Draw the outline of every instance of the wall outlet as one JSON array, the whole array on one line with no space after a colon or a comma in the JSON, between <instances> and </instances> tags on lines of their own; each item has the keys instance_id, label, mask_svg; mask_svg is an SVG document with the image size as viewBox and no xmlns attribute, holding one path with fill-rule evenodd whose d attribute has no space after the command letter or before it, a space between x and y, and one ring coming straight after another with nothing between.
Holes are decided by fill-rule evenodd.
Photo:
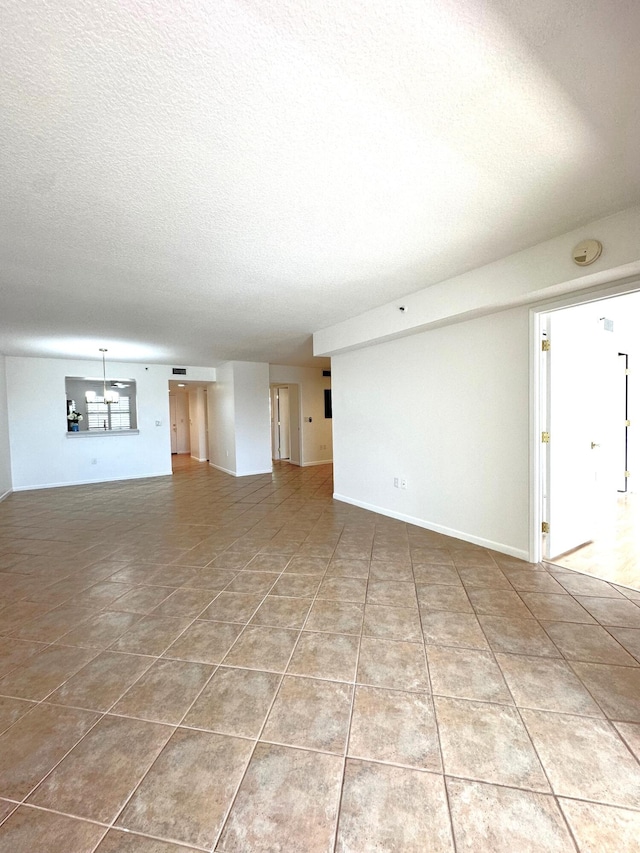
<instances>
[{"instance_id":1,"label":"wall outlet","mask_svg":"<svg viewBox=\"0 0 640 853\"><path fill-rule=\"evenodd\" d=\"M402 478L400 482L400 487L403 489L407 489L407 482L406 478Z\"/></svg>"},{"instance_id":2,"label":"wall outlet","mask_svg":"<svg viewBox=\"0 0 640 853\"><path fill-rule=\"evenodd\" d=\"M395 488L398 488L399 486L399 479L398 477L394 477L393 484Z\"/></svg>"}]
</instances>

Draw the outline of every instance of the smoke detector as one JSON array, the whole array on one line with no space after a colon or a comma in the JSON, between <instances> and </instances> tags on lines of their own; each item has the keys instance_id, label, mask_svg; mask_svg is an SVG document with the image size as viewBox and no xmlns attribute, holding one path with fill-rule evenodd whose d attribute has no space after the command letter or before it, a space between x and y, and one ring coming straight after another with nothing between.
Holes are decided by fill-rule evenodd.
<instances>
[{"instance_id":1,"label":"smoke detector","mask_svg":"<svg viewBox=\"0 0 640 853\"><path fill-rule=\"evenodd\" d=\"M576 264L582 266L586 266L595 262L600 256L602 252L602 244L597 239L587 239L582 241L574 247L572 254L573 259Z\"/></svg>"}]
</instances>

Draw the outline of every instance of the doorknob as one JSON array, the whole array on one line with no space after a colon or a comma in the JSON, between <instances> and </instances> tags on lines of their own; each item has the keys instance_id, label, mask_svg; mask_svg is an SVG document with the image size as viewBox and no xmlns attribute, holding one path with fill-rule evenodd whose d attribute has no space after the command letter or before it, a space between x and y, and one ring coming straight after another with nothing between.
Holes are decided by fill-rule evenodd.
<instances>
[{"instance_id":1,"label":"doorknob","mask_svg":"<svg viewBox=\"0 0 640 853\"><path fill-rule=\"evenodd\" d=\"M592 441L591 444L591 449L595 449L596 447L600 447L600 444L596 443Z\"/></svg>"}]
</instances>

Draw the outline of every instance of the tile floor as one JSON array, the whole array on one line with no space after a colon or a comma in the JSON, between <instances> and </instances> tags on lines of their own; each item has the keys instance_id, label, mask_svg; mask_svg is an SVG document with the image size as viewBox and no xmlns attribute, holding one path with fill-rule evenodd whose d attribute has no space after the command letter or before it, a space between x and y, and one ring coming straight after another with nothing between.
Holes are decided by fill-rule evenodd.
<instances>
[{"instance_id":1,"label":"tile floor","mask_svg":"<svg viewBox=\"0 0 640 853\"><path fill-rule=\"evenodd\" d=\"M180 853L204 851L468 853L632 853L640 837L640 593L565 570L526 563L331 500L331 466L304 469L278 464L273 475L238 480L180 458L174 477L16 494L0 505L0 853Z\"/></svg>"}]
</instances>

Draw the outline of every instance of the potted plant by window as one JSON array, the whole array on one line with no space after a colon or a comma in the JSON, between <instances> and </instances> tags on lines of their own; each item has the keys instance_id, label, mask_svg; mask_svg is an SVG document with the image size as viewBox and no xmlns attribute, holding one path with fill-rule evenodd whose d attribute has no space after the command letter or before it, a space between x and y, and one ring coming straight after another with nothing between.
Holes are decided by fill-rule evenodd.
<instances>
[{"instance_id":1,"label":"potted plant by window","mask_svg":"<svg viewBox=\"0 0 640 853\"><path fill-rule=\"evenodd\" d=\"M79 422L83 420L83 415L76 411L72 409L67 416L68 423L68 427L69 431L79 431Z\"/></svg>"}]
</instances>

